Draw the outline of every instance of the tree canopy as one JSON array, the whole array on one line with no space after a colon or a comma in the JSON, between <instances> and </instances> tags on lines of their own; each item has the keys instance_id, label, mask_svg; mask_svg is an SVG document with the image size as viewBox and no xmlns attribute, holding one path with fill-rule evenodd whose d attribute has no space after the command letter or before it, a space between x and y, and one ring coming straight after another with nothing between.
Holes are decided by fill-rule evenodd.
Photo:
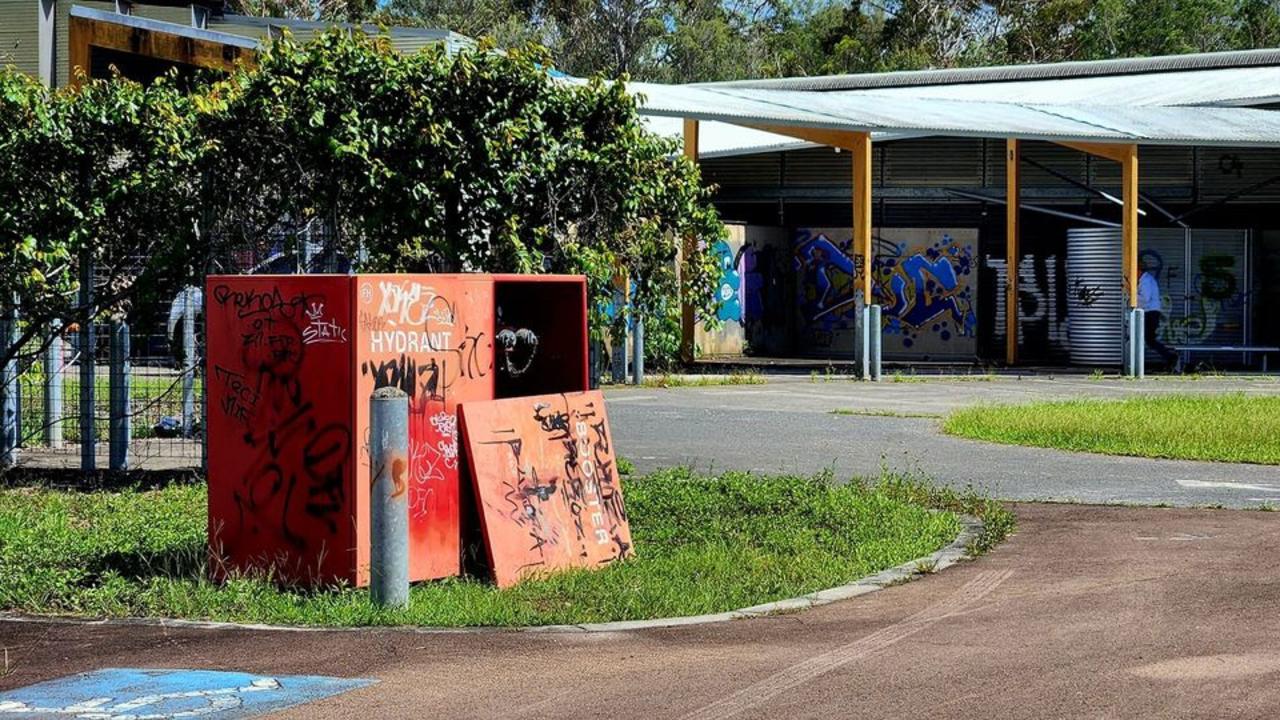
<instances>
[{"instance_id":1,"label":"tree canopy","mask_svg":"<svg viewBox=\"0 0 1280 720\"><path fill-rule=\"evenodd\" d=\"M51 92L8 70L0 78L0 265L17 270L0 275L0 298L19 294L29 333L55 319L74 321L84 316L75 299L77 262L87 256L121 269L101 303L108 311L158 283L184 283L199 276L230 249L258 243L268 231L279 238L319 220L331 230L338 250L361 272L581 272L589 279L595 328L602 328L616 275L628 274L633 288L629 311L670 319L681 296L711 315L717 267L709 248L724 232L695 165L680 155L675 143L644 130L633 99L618 82L559 82L548 71L549 59L540 48L495 52L485 46L452 54L440 45L401 55L383 37L334 30L304 45L284 38L259 53L257 65L182 94L165 80L147 88L119 78ZM681 276L674 261L685 237L698 240Z\"/></svg>"},{"instance_id":2,"label":"tree canopy","mask_svg":"<svg viewBox=\"0 0 1280 720\"><path fill-rule=\"evenodd\" d=\"M557 66L573 74L629 75L637 79L681 82L1090 59L1229 50L1280 45L1280 0L551 0L393 0L374 15L393 23L438 26L476 37L491 36L500 44L534 40L548 47Z\"/></svg>"}]
</instances>

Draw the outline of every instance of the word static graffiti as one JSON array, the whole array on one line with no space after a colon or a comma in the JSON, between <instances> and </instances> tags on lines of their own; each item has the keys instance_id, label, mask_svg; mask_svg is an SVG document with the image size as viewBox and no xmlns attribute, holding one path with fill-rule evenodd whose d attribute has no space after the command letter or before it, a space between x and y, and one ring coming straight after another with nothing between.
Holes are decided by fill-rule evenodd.
<instances>
[{"instance_id":1,"label":"word static graffiti","mask_svg":"<svg viewBox=\"0 0 1280 720\"><path fill-rule=\"evenodd\" d=\"M582 392L469 403L461 405L462 429L491 565L497 585L504 588L532 575L564 568L599 566L632 555L632 545L603 398L600 392Z\"/></svg>"},{"instance_id":2,"label":"word static graffiti","mask_svg":"<svg viewBox=\"0 0 1280 720\"><path fill-rule=\"evenodd\" d=\"M346 317L347 304L341 280L320 285L297 281L248 277L216 283L208 294L209 362L211 373L208 394L212 408L211 437L220 437L219 447L238 446L243 451L212 454L210 458L210 484L211 548L239 565L257 556L290 547L297 555L291 559L280 557L270 560L284 577L321 571L305 558L337 555L336 549L349 547L350 529L340 516L347 503L352 441L350 418L345 402L351 382L333 369L345 367L350 357L347 333L339 318Z\"/></svg>"},{"instance_id":3,"label":"word static graffiti","mask_svg":"<svg viewBox=\"0 0 1280 720\"><path fill-rule=\"evenodd\" d=\"M947 349L948 344L964 338L971 344L976 337L974 231L945 232L925 229L885 229L875 232L872 269L873 300L883 307L882 319L886 342L898 338L902 349ZM838 332L853 329L856 319L856 282L862 273L861 259L853 250L850 229L799 229L795 235L794 264L797 277L797 306L806 340L816 346L829 345Z\"/></svg>"},{"instance_id":4,"label":"word static graffiti","mask_svg":"<svg viewBox=\"0 0 1280 720\"><path fill-rule=\"evenodd\" d=\"M261 676L238 672L172 669L154 670L112 668L51 680L0 694L0 717L27 718L65 717L104 720L126 720L201 717L224 719L251 717L314 701L369 685L372 680L305 676Z\"/></svg>"}]
</instances>

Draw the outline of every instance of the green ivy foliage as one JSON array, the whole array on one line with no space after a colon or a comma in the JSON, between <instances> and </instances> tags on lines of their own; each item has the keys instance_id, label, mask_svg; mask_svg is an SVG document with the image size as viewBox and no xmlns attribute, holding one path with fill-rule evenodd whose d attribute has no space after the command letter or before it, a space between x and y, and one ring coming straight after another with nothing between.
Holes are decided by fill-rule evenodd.
<instances>
[{"instance_id":1,"label":"green ivy foliage","mask_svg":"<svg viewBox=\"0 0 1280 720\"><path fill-rule=\"evenodd\" d=\"M225 244L252 243L270 229L319 219L334 228L339 249L366 272L465 272L582 273L589 279L594 334L603 331L616 278L626 275L633 286L629 311L662 320L653 325L670 334L682 296L704 316L713 317L717 265L708 248L725 233L695 166L681 155L675 142L646 132L623 82L555 78L546 51L536 47L500 52L485 46L449 54L441 45L404 55L392 49L385 37L335 30L302 45L285 36L259 54L257 64L182 93L165 80L146 88L123 80L86 82L82 89L50 92L11 71L0 75L0 257L3 264L0 292L21 292L25 315L33 304L50 317L74 317L75 258L91 251L103 265L140 255L148 259L144 274L120 279L121 299L137 291L141 280L197 277ZM689 248L682 274L677 268L681 247Z\"/></svg>"},{"instance_id":2,"label":"green ivy foliage","mask_svg":"<svg viewBox=\"0 0 1280 720\"><path fill-rule=\"evenodd\" d=\"M80 260L90 258L98 269L100 304L106 312L118 310L136 289L163 277L181 283L198 271L195 174L201 151L190 111L190 98L163 81L148 87L126 82L94 82L54 92L25 76L8 69L0 71L0 269L0 298L17 298L25 320L23 338L38 337L51 320L82 321L86 318L76 296Z\"/></svg>"},{"instance_id":3,"label":"green ivy foliage","mask_svg":"<svg viewBox=\"0 0 1280 720\"><path fill-rule=\"evenodd\" d=\"M624 272L632 282L631 309L651 318L677 313L681 293L698 308L710 311L717 268L706 248L724 233L695 166L681 156L675 143L646 132L622 82L571 82L551 77L547 52L537 46L499 53L486 46L451 54L438 45L407 56L392 50L384 38L332 31L305 45L284 38L262 55L257 70L241 72L214 87L204 114L205 133L220 143L210 162L216 186L228 188L220 217L250 210L256 220L235 225L251 228L284 214L297 220L320 216L336 220L341 249L369 272L460 272L583 273L589 278L596 330L605 327L604 315L616 276ZM676 268L677 251L685 237L698 238L681 285Z\"/></svg>"}]
</instances>

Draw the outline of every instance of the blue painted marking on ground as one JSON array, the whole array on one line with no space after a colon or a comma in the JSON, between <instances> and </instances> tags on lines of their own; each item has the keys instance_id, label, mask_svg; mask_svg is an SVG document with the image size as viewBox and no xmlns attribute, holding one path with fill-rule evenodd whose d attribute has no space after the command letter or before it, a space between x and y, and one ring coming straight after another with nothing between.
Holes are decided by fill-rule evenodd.
<instances>
[{"instance_id":1,"label":"blue painted marking on ground","mask_svg":"<svg viewBox=\"0 0 1280 720\"><path fill-rule=\"evenodd\" d=\"M372 680L313 676L263 675L221 671L120 669L112 668L56 679L0 694L0 720L35 718L80 718L96 720L132 720L197 717L219 720L249 717L313 701L368 685Z\"/></svg>"}]
</instances>

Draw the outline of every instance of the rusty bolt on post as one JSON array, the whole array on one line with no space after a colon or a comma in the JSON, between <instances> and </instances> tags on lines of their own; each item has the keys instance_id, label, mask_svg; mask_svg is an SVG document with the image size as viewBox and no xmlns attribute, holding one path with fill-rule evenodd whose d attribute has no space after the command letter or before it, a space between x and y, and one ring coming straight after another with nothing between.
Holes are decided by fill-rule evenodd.
<instances>
[{"instance_id":1,"label":"rusty bolt on post","mask_svg":"<svg viewBox=\"0 0 1280 720\"><path fill-rule=\"evenodd\" d=\"M371 547L370 582L371 598L375 605L400 608L409 605L409 540L408 517L408 396L398 388L386 387L375 390L370 399L370 452L372 483L370 498L371 514Z\"/></svg>"}]
</instances>

